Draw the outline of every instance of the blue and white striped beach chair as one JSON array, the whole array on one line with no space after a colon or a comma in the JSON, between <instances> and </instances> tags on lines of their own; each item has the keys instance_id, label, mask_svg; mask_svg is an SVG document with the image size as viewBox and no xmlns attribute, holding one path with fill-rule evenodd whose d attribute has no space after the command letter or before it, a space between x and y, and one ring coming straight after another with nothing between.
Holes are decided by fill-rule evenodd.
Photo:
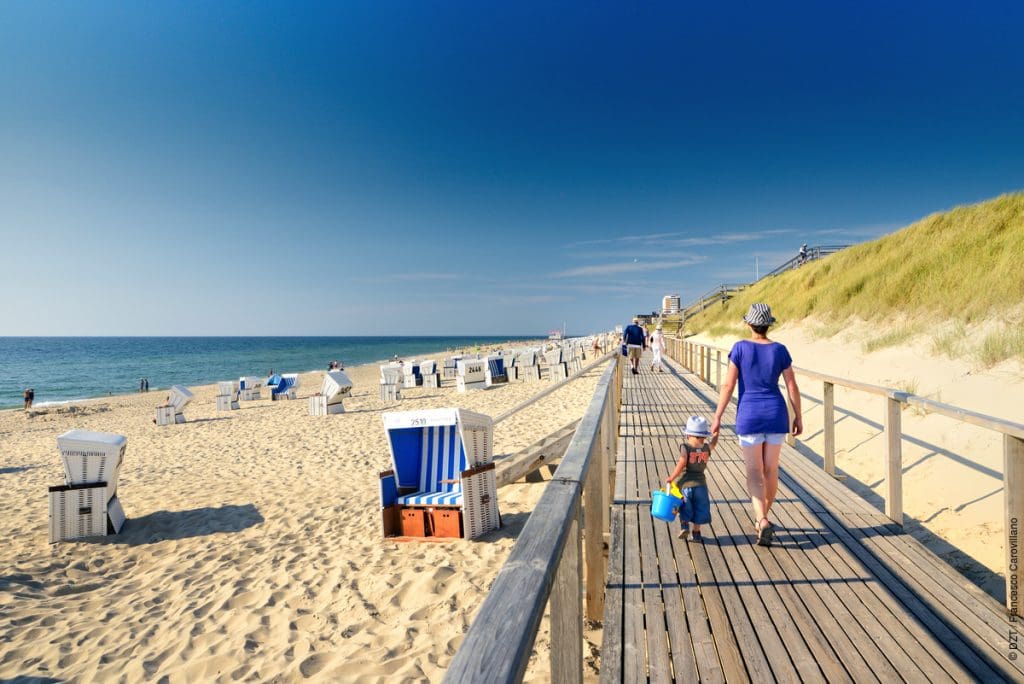
<instances>
[{"instance_id":1,"label":"blue and white striped beach chair","mask_svg":"<svg viewBox=\"0 0 1024 684\"><path fill-rule=\"evenodd\" d=\"M380 495L384 536L438 536L474 538L500 526L493 459L493 424L490 417L461 409L436 409L419 411L388 413L383 415L393 469L380 474Z\"/></svg>"},{"instance_id":2,"label":"blue and white striped beach chair","mask_svg":"<svg viewBox=\"0 0 1024 684\"><path fill-rule=\"evenodd\" d=\"M244 376L239 378L239 400L248 401L256 400L261 398L260 389L262 385L262 381L260 378L251 376Z\"/></svg>"},{"instance_id":3,"label":"blue and white striped beach chair","mask_svg":"<svg viewBox=\"0 0 1024 684\"><path fill-rule=\"evenodd\" d=\"M275 401L285 399L296 399L296 391L299 383L297 374L282 374L276 386L272 388L271 399Z\"/></svg>"},{"instance_id":4,"label":"blue and white striped beach chair","mask_svg":"<svg viewBox=\"0 0 1024 684\"><path fill-rule=\"evenodd\" d=\"M490 356L486 358L487 367L485 370L485 386L490 387L496 384L508 382L508 376L505 367L505 358L498 356Z\"/></svg>"}]
</instances>

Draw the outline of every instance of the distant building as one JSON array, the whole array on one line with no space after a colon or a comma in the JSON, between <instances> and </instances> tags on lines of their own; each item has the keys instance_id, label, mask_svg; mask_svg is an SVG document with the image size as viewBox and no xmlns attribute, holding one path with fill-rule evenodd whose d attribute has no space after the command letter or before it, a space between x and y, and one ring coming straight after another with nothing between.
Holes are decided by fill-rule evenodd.
<instances>
[{"instance_id":1,"label":"distant building","mask_svg":"<svg viewBox=\"0 0 1024 684\"><path fill-rule=\"evenodd\" d=\"M676 294L672 294L663 296L662 314L676 314L680 312L681 304L680 295Z\"/></svg>"}]
</instances>

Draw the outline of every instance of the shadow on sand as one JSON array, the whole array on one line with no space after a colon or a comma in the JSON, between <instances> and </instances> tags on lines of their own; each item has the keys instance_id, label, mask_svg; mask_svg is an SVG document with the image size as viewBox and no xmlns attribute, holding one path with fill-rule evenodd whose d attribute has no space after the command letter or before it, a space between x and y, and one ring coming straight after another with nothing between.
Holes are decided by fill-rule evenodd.
<instances>
[{"instance_id":1,"label":"shadow on sand","mask_svg":"<svg viewBox=\"0 0 1024 684\"><path fill-rule=\"evenodd\" d=\"M87 543L135 546L222 533L238 532L262 523L264 519L253 504L245 504L202 508L180 511L159 511L127 520L120 534L103 537L95 537L82 540Z\"/></svg>"}]
</instances>

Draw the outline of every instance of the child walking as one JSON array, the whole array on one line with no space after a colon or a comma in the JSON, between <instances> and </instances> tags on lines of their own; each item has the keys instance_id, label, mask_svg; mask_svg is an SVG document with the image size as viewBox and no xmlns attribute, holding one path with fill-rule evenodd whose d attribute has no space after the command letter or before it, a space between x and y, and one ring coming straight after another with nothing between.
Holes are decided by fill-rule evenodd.
<instances>
[{"instance_id":1,"label":"child walking","mask_svg":"<svg viewBox=\"0 0 1024 684\"><path fill-rule=\"evenodd\" d=\"M711 523L710 501L706 482L705 471L709 457L717 442L717 435L712 436L707 420L699 416L692 416L688 419L684 433L686 439L681 448L679 460L672 474L665 482L670 483L674 482L682 492L684 500L679 510L680 529L678 539L686 539L691 536L692 524L692 539L698 541L702 539L701 525Z\"/></svg>"}]
</instances>

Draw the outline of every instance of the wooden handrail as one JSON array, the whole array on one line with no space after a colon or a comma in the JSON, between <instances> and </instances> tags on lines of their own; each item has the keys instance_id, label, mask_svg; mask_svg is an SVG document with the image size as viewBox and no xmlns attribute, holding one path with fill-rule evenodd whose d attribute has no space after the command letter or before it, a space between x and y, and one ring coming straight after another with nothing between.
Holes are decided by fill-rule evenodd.
<instances>
[{"instance_id":1,"label":"wooden handrail","mask_svg":"<svg viewBox=\"0 0 1024 684\"><path fill-rule=\"evenodd\" d=\"M607 528L607 489L609 421L617 421L618 413L611 408L619 395L616 385L621 381L621 361L617 358L602 374L593 397L558 468L530 516L446 672L444 682L517 682L522 680L545 608L551 602L551 681L582 682L583 652L583 616L582 561L587 563L586 615L599 621L603 613L603 586L607 571L602 542Z\"/></svg>"},{"instance_id":2,"label":"wooden handrail","mask_svg":"<svg viewBox=\"0 0 1024 684\"><path fill-rule=\"evenodd\" d=\"M834 387L839 386L883 397L886 401L884 428L886 446L885 465L887 488L884 511L896 524L903 525L902 492L902 437L901 414L903 406L913 406L966 423L998 432L1003 435L1003 453L1004 533L1010 538L1005 545L1006 608L1011 615L1021 616L1021 607L1018 599L1020 563L1018 548L1014 538L1024 517L1024 424L987 415L898 390L830 375L794 366L796 374L821 381L823 385L823 416L824 444L823 469L835 477L835 434ZM710 350L719 351L716 362L720 374L722 348L677 338L668 345L670 356L709 383L710 371L703 361L710 358ZM791 445L796 444L791 435L788 440Z\"/></svg>"}]
</instances>

